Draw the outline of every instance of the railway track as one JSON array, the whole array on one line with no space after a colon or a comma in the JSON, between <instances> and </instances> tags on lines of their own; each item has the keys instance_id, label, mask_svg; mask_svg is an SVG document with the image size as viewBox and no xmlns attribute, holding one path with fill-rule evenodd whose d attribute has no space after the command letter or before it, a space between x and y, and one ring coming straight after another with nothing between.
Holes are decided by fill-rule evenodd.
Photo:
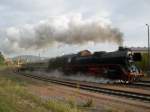
<instances>
[{"instance_id":1,"label":"railway track","mask_svg":"<svg viewBox=\"0 0 150 112\"><path fill-rule=\"evenodd\" d=\"M62 79L52 78L38 76L34 75L22 74L24 76L40 80L44 81L58 84L67 86L75 88L79 88L85 90L91 91L93 92L97 92L110 95L118 96L132 99L137 100L139 100L150 103L150 95L146 94L139 93L133 92L124 91L120 90L110 89L97 86L91 85L86 83L86 84L81 83L78 81L71 81Z\"/></svg>"},{"instance_id":2,"label":"railway track","mask_svg":"<svg viewBox=\"0 0 150 112\"><path fill-rule=\"evenodd\" d=\"M136 86L149 87L150 89L150 82L140 81L141 82L136 82L130 85Z\"/></svg>"},{"instance_id":3,"label":"railway track","mask_svg":"<svg viewBox=\"0 0 150 112\"><path fill-rule=\"evenodd\" d=\"M150 85L150 81L138 81L144 83L149 83Z\"/></svg>"}]
</instances>

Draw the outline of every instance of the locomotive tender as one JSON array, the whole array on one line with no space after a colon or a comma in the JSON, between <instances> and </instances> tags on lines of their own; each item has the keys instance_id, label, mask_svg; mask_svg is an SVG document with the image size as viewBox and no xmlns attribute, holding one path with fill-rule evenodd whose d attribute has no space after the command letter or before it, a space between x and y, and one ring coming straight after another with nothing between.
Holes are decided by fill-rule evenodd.
<instances>
[{"instance_id":1,"label":"locomotive tender","mask_svg":"<svg viewBox=\"0 0 150 112\"><path fill-rule=\"evenodd\" d=\"M117 51L111 52L106 52L102 51L98 52L95 52L92 54L87 50L79 52L78 54L65 55L60 57L54 58L49 61L49 65L48 68L50 70L56 70L54 69L60 70L64 72L64 74L70 74L83 73L87 75L88 74L98 77L104 77L112 79L117 79L131 82L140 79L140 77L144 76L140 68L136 66L135 62L140 61L141 61L142 58L140 53L132 53L131 49L120 47L119 48Z\"/></svg>"}]
</instances>

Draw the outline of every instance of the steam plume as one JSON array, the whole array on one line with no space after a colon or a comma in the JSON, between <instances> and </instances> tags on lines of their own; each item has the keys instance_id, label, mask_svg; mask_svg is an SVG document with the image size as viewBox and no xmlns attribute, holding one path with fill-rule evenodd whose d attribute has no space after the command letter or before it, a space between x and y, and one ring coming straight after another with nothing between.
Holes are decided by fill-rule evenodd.
<instances>
[{"instance_id":1,"label":"steam plume","mask_svg":"<svg viewBox=\"0 0 150 112\"><path fill-rule=\"evenodd\" d=\"M0 46L3 50L5 53L9 53L24 50L32 50L39 49L50 46L56 43L60 43L72 45L73 44L77 44L79 45L91 41L95 43L112 42L121 45L123 40L122 39L122 33L117 29L112 27L112 26L105 23L99 20L89 19L84 19L80 16L74 17L63 16L61 17L55 17L48 19L50 20L41 21L40 23L32 25L26 25L19 27L11 27L7 29L4 31L2 36L5 38L4 41L3 45Z\"/></svg>"}]
</instances>

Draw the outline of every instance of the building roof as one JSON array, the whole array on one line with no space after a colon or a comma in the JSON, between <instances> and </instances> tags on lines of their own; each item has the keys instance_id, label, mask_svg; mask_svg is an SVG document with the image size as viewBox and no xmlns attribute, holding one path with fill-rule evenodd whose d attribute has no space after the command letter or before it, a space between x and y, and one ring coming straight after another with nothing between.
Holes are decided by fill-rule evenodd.
<instances>
[{"instance_id":1,"label":"building roof","mask_svg":"<svg viewBox=\"0 0 150 112\"><path fill-rule=\"evenodd\" d=\"M131 47L131 49L130 47L131 51L135 52L139 52L146 53L148 52L148 48L146 47Z\"/></svg>"}]
</instances>

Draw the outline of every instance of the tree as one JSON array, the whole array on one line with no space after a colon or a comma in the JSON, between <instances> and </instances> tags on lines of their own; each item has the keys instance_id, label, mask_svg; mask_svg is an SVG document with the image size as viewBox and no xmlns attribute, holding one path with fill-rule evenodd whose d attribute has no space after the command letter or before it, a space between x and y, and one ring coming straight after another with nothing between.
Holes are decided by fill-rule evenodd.
<instances>
[{"instance_id":1,"label":"tree","mask_svg":"<svg viewBox=\"0 0 150 112\"><path fill-rule=\"evenodd\" d=\"M0 66L2 63L3 65L5 60L4 57L0 51Z\"/></svg>"},{"instance_id":2,"label":"tree","mask_svg":"<svg viewBox=\"0 0 150 112\"><path fill-rule=\"evenodd\" d=\"M141 69L145 71L148 70L148 55L147 57L148 54L147 53L143 53L142 56L142 61L141 61L137 63Z\"/></svg>"}]
</instances>

